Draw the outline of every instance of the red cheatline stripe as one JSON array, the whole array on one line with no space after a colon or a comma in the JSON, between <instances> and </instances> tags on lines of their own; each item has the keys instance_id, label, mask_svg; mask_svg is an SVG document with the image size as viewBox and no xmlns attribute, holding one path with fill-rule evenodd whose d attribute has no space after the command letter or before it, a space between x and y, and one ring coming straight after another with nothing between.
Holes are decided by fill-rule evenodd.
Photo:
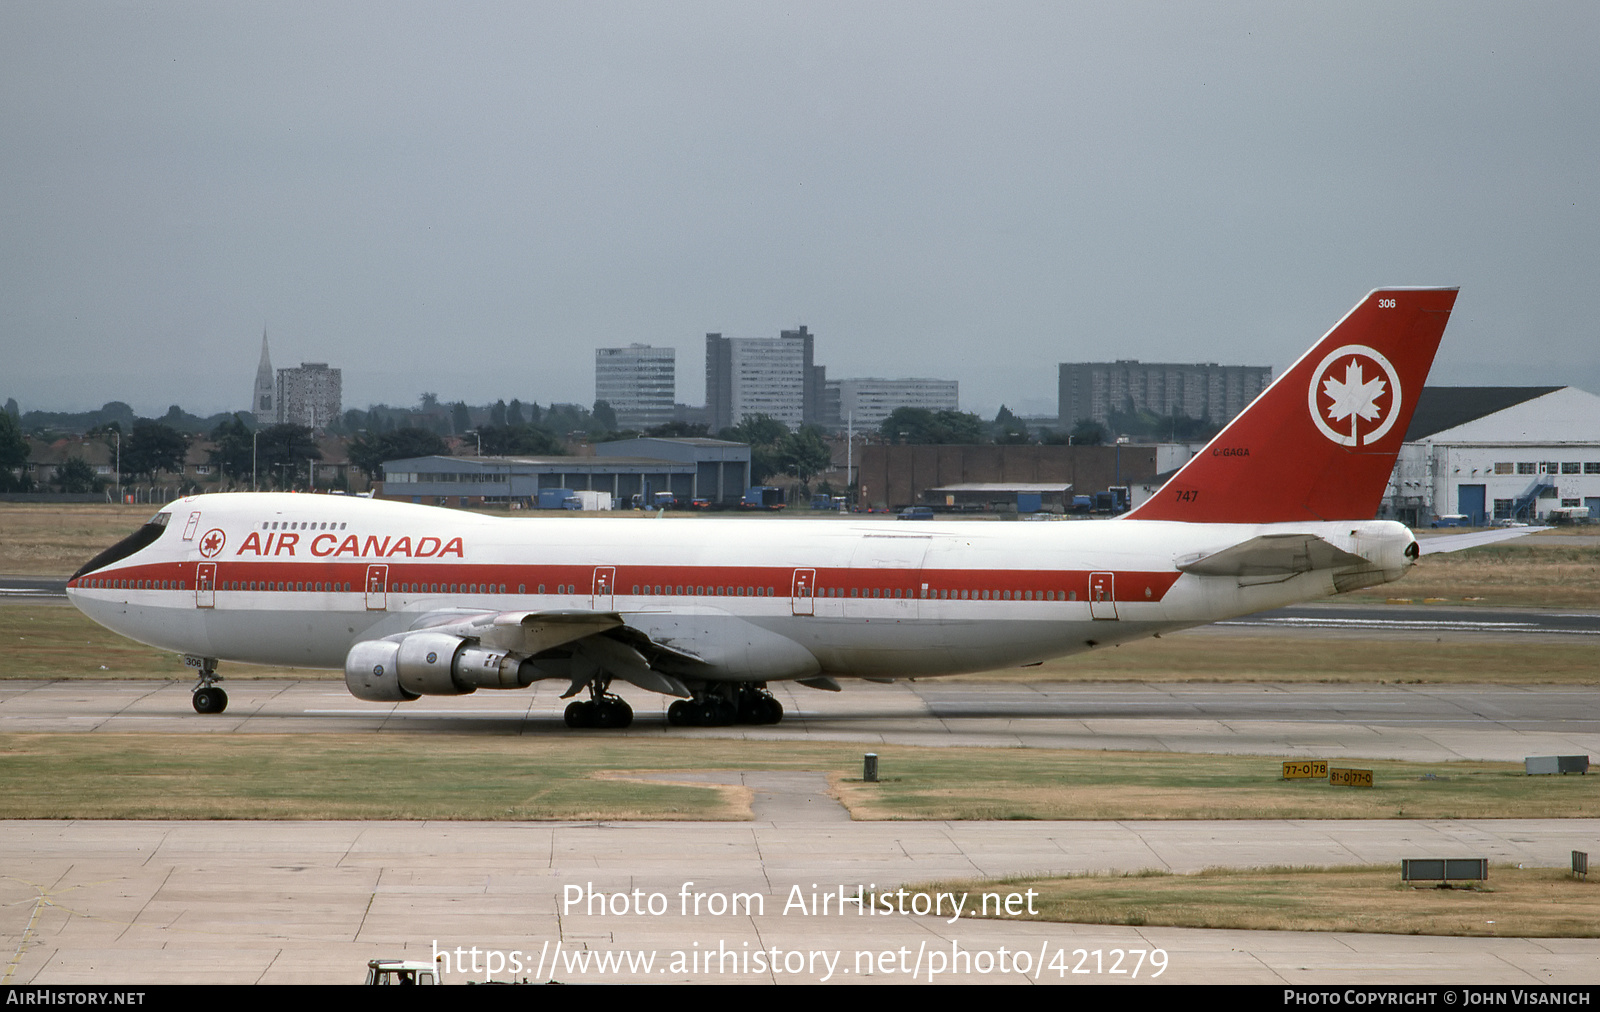
<instances>
[{"instance_id":1,"label":"red cheatline stripe","mask_svg":"<svg viewBox=\"0 0 1600 1012\"><path fill-rule=\"evenodd\" d=\"M1045 593L1087 600L1091 571L815 569L814 597L849 597L851 592L896 591L919 598L925 583L932 597L965 592L970 600L988 591L993 599L1043 599ZM595 566L559 565L539 566L381 563L387 593L470 593L464 587L504 584L510 594L520 586L535 594L541 584L547 593L593 594ZM613 593L624 596L637 594L685 596L735 596L737 588L772 588L773 596L790 597L795 569L770 567L614 566ZM349 584L351 594L366 592L370 566L360 563L256 562L214 562L215 589L227 591L235 584L310 585ZM197 563L164 563L104 570L70 582L74 588L105 588L119 581L168 581L171 589L193 590L197 581ZM1114 600L1132 602L1162 600L1180 574L1176 572L1114 571ZM464 588L456 591L402 591L407 584Z\"/></svg>"}]
</instances>

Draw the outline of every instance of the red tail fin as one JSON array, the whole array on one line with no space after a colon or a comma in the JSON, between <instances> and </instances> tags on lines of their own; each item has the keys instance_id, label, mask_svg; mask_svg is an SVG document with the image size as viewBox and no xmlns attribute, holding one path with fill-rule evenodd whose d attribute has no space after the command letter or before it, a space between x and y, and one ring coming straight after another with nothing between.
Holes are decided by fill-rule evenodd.
<instances>
[{"instance_id":1,"label":"red tail fin","mask_svg":"<svg viewBox=\"0 0 1600 1012\"><path fill-rule=\"evenodd\" d=\"M1393 288L1374 290L1179 471L1154 497L1128 515L1132 519L1246 523L1371 519L1375 514L1458 292L1456 288Z\"/></svg>"}]
</instances>

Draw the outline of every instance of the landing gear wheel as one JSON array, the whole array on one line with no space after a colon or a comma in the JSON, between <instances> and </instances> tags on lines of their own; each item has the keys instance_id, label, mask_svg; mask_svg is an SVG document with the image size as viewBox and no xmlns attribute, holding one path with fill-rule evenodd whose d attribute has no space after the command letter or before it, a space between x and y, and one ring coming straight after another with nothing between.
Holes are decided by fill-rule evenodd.
<instances>
[{"instance_id":1,"label":"landing gear wheel","mask_svg":"<svg viewBox=\"0 0 1600 1012\"><path fill-rule=\"evenodd\" d=\"M606 696L590 704L595 708L595 720L593 726L603 728L625 728L632 724L633 712L630 706L619 697Z\"/></svg>"},{"instance_id":2,"label":"landing gear wheel","mask_svg":"<svg viewBox=\"0 0 1600 1012\"><path fill-rule=\"evenodd\" d=\"M693 721L693 713L690 702L679 698L669 705L667 716L668 723L673 726L690 726Z\"/></svg>"},{"instance_id":3,"label":"landing gear wheel","mask_svg":"<svg viewBox=\"0 0 1600 1012\"><path fill-rule=\"evenodd\" d=\"M737 709L737 722L743 724L760 725L780 723L783 715L783 707L763 686L745 685L739 689Z\"/></svg>"},{"instance_id":4,"label":"landing gear wheel","mask_svg":"<svg viewBox=\"0 0 1600 1012\"><path fill-rule=\"evenodd\" d=\"M225 710L228 702L226 693L215 684L222 679L216 673L217 659L185 654L184 663L198 671L197 683L192 693L192 704L196 712L204 714L220 714Z\"/></svg>"},{"instance_id":5,"label":"landing gear wheel","mask_svg":"<svg viewBox=\"0 0 1600 1012\"><path fill-rule=\"evenodd\" d=\"M228 700L224 690L212 686L199 688L193 693L192 702L196 712L204 714L221 714L226 708Z\"/></svg>"},{"instance_id":6,"label":"landing gear wheel","mask_svg":"<svg viewBox=\"0 0 1600 1012\"><path fill-rule=\"evenodd\" d=\"M574 701L567 706L564 717L567 726L573 728L625 728L631 725L634 715L630 705L620 697L607 695L593 700Z\"/></svg>"}]
</instances>

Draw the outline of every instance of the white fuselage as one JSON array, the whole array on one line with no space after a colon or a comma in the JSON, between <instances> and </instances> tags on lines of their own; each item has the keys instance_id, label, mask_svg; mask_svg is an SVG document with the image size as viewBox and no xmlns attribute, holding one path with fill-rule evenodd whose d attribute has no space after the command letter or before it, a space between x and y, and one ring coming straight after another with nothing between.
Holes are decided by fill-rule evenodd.
<instances>
[{"instance_id":1,"label":"white fuselage","mask_svg":"<svg viewBox=\"0 0 1600 1012\"><path fill-rule=\"evenodd\" d=\"M825 675L883 678L959 673L1017 665L1332 594L1335 575L1324 569L1266 580L1184 574L1177 566L1260 535L1285 532L1313 534L1370 561L1377 573L1368 584L1399 578L1411 532L1388 521L1241 525L1144 521L1021 523L752 519L498 518L431 507L346 497L285 494L222 494L172 502L166 529L152 544L72 580L68 597L93 620L138 641L191 656L263 664L340 668L353 645L479 614L614 614L655 643L699 659L708 680L757 681Z\"/></svg>"}]
</instances>

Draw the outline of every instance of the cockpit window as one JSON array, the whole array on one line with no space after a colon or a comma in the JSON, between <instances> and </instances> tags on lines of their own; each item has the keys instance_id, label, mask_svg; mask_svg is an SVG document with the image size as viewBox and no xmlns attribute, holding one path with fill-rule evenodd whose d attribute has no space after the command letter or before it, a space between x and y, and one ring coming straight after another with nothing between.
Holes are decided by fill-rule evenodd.
<instances>
[{"instance_id":1,"label":"cockpit window","mask_svg":"<svg viewBox=\"0 0 1600 1012\"><path fill-rule=\"evenodd\" d=\"M73 579L102 568L134 554L158 540L165 530L171 514L164 511L153 516L148 522L124 539L96 556L73 574Z\"/></svg>"}]
</instances>

